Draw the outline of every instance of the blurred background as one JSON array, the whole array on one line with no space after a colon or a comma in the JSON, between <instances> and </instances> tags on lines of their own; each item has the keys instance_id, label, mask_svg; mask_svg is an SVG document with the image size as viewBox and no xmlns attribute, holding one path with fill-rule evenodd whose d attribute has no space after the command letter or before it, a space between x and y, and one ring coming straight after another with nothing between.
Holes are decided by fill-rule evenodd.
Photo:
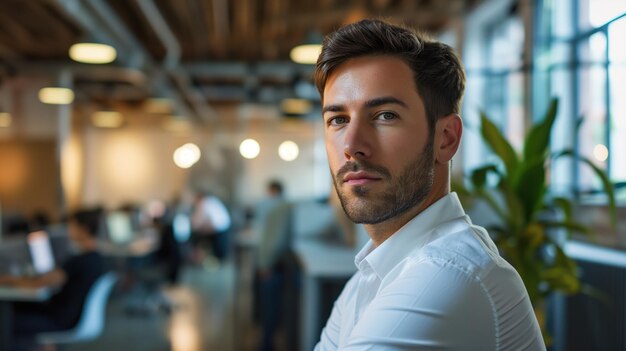
<instances>
[{"instance_id":1,"label":"blurred background","mask_svg":"<svg viewBox=\"0 0 626 351\"><path fill-rule=\"evenodd\" d=\"M622 42L626 32L626 0L173 0L3 0L0 4L0 270L7 275L35 274L37 262L28 234L41 229L47 233L53 261L58 267L72 252L64 218L75 210L97 209L100 214L99 249L118 279L108 298L102 300L104 325L93 337L68 341L68 350L260 350L268 327L275 348L281 350L311 350L339 290L355 269L352 258L367 239L362 227L350 224L337 206L325 156L320 100L311 78L322 37L344 24L375 16L420 28L456 49L467 68L467 87L462 114L466 129L462 146L453 163L453 176L462 182L471 171L497 159L480 136L480 112L484 112L519 153L529 128L543 118L553 96L560 99L550 145L552 151L570 149L606 173L615 190L618 223L612 225L602 181L586 165L564 158L546 164L547 196L568 198L579 221L590 228L591 236L573 238L562 245L577 264L580 282L602 294L550 295L545 304L551 350L626 350L626 252L626 160L626 47ZM264 300L265 278L279 266L279 306ZM273 180L282 186L283 224L277 225L268 215L278 208L268 184ZM8 287L0 289L0 302L5 313L18 297ZM489 224L490 216L475 208L475 222ZM268 305L281 317L266 321ZM0 330L11 323L10 317L2 317ZM44 292L28 299L46 299ZM204 228L202 217L213 225Z\"/></svg>"}]
</instances>

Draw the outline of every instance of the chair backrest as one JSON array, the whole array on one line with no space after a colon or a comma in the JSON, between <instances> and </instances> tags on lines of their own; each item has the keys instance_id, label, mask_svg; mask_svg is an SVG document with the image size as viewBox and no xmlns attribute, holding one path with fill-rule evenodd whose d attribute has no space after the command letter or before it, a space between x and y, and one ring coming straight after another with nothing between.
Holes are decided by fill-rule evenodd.
<instances>
[{"instance_id":1,"label":"chair backrest","mask_svg":"<svg viewBox=\"0 0 626 351\"><path fill-rule=\"evenodd\" d=\"M36 341L41 344L47 345L52 344L65 344L92 340L98 337L104 328L106 307L108 298L118 278L116 272L108 272L98 278L90 289L86 297L79 321L75 327L69 330L41 333L36 336Z\"/></svg>"},{"instance_id":2,"label":"chair backrest","mask_svg":"<svg viewBox=\"0 0 626 351\"><path fill-rule=\"evenodd\" d=\"M75 328L75 335L81 339L89 339L97 337L102 331L104 327L105 319L106 306L108 298L118 278L116 272L108 272L98 278L90 289L85 301L79 321Z\"/></svg>"}]
</instances>

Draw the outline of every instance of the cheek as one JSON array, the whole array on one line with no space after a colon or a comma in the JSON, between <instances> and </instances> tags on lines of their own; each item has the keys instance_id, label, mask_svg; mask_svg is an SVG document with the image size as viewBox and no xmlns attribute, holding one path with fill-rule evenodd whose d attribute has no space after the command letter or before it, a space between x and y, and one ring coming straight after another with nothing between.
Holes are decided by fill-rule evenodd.
<instances>
[{"instance_id":1,"label":"cheek","mask_svg":"<svg viewBox=\"0 0 626 351\"><path fill-rule=\"evenodd\" d=\"M336 170L339 166L343 157L343 148L337 138L333 136L327 136L325 142L326 153L331 170Z\"/></svg>"}]
</instances>

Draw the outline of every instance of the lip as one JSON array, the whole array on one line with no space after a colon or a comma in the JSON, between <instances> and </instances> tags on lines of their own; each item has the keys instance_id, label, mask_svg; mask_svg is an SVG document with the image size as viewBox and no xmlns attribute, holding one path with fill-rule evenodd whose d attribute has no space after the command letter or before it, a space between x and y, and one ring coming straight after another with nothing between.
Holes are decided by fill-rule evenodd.
<instances>
[{"instance_id":1,"label":"lip","mask_svg":"<svg viewBox=\"0 0 626 351\"><path fill-rule=\"evenodd\" d=\"M381 179L380 177L363 171L357 172L351 172L347 173L345 177L343 178L343 182L352 185L361 185L370 183Z\"/></svg>"}]
</instances>

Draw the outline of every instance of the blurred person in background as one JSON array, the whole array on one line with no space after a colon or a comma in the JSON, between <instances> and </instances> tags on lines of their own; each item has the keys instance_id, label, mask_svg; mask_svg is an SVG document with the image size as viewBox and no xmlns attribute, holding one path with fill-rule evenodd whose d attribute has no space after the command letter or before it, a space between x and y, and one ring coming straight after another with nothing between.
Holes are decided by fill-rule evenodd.
<instances>
[{"instance_id":1,"label":"blurred person in background","mask_svg":"<svg viewBox=\"0 0 626 351\"><path fill-rule=\"evenodd\" d=\"M192 208L191 217L192 239L194 243L196 251L195 256L196 261L208 267L213 267L226 258L228 251L229 244L228 232L231 226L231 217L224 203L215 195L209 192L199 191L196 194Z\"/></svg>"},{"instance_id":2,"label":"blurred person in background","mask_svg":"<svg viewBox=\"0 0 626 351\"><path fill-rule=\"evenodd\" d=\"M259 287L260 320L262 332L261 351L275 350L275 340L276 332L283 318L285 296L284 296L286 280L290 270L290 254L291 204L284 198L282 182L273 179L267 186L267 197L260 202L256 209L254 230L256 230L260 240L259 249L257 255L257 276Z\"/></svg>"},{"instance_id":3,"label":"blurred person in background","mask_svg":"<svg viewBox=\"0 0 626 351\"><path fill-rule=\"evenodd\" d=\"M78 322L87 295L92 285L107 270L104 259L97 250L97 235L100 222L101 210L82 210L69 215L68 226L68 234L73 253L62 266L42 275L31 277L0 276L0 285L8 285L29 288L50 287L58 290L48 301L41 303L14 303L13 335L16 343L14 349L19 350L28 347L37 333L70 329Z\"/></svg>"}]
</instances>

